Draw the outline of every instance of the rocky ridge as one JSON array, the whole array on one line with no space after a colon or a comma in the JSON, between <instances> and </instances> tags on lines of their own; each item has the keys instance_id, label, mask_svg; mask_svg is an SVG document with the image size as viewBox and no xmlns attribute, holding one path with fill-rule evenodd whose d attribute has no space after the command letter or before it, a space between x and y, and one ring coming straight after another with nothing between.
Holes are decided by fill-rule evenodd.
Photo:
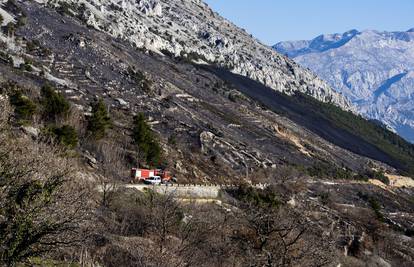
<instances>
[{"instance_id":1,"label":"rocky ridge","mask_svg":"<svg viewBox=\"0 0 414 267\"><path fill-rule=\"evenodd\" d=\"M321 35L310 41L281 42L274 46L276 50L292 58L301 65L309 68L325 80L334 88L340 91L351 100L361 114L368 118L380 121L408 140L414 143L414 112L413 108L414 78L414 32L410 30L405 32L382 32L370 30L361 32L354 30L341 34Z\"/></svg>"},{"instance_id":2,"label":"rocky ridge","mask_svg":"<svg viewBox=\"0 0 414 267\"><path fill-rule=\"evenodd\" d=\"M324 102L331 102L345 109L350 109L351 105L344 97L333 90L323 81L317 77L311 72L302 68L292 61L274 52L271 48L264 45L247 33L211 10L203 1L195 0L176 1L172 0L141 0L137 1L127 0L116 1L112 0L64 0L37 0L37 2L46 4L51 7L66 6L69 13L81 17L88 25L113 36L128 41L137 47L177 57L183 57L198 63L212 63L229 69L233 72L258 81L276 90L290 94L296 91L304 92Z\"/></svg>"}]
</instances>

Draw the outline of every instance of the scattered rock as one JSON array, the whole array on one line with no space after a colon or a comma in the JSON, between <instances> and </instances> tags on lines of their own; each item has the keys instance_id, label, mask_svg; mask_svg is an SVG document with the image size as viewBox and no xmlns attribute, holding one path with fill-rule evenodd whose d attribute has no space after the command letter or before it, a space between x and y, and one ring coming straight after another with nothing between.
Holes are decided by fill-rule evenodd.
<instances>
[{"instance_id":1,"label":"scattered rock","mask_svg":"<svg viewBox=\"0 0 414 267\"><path fill-rule=\"evenodd\" d=\"M40 130L31 126L22 126L21 128L24 133L31 136L32 137L36 139L36 137L37 139L40 133Z\"/></svg>"},{"instance_id":2,"label":"scattered rock","mask_svg":"<svg viewBox=\"0 0 414 267\"><path fill-rule=\"evenodd\" d=\"M128 107L129 105L129 103L124 100L120 98L119 98L114 99L118 102L118 104L124 107Z\"/></svg>"},{"instance_id":3,"label":"scattered rock","mask_svg":"<svg viewBox=\"0 0 414 267\"><path fill-rule=\"evenodd\" d=\"M97 165L98 163L95 157L93 157L87 150L83 155L86 160L88 165L93 168L96 169L99 167Z\"/></svg>"}]
</instances>

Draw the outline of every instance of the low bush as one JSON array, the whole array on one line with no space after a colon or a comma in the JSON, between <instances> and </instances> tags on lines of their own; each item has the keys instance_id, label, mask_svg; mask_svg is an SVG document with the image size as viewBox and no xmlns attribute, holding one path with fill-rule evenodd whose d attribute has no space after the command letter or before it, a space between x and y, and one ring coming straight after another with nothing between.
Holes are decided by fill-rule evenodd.
<instances>
[{"instance_id":1,"label":"low bush","mask_svg":"<svg viewBox=\"0 0 414 267\"><path fill-rule=\"evenodd\" d=\"M15 33L16 29L15 25L11 22L9 22L5 27L5 33L9 35L13 35Z\"/></svg>"},{"instance_id":2,"label":"low bush","mask_svg":"<svg viewBox=\"0 0 414 267\"><path fill-rule=\"evenodd\" d=\"M347 180L351 180L355 178L355 177L352 171L346 168L340 168L334 165L328 163L322 162L320 162L306 169L306 171L310 176L319 178L340 179Z\"/></svg>"},{"instance_id":3,"label":"low bush","mask_svg":"<svg viewBox=\"0 0 414 267\"><path fill-rule=\"evenodd\" d=\"M20 64L20 69L24 71L30 72L34 69L33 68L31 64L31 62L25 61L25 62Z\"/></svg>"},{"instance_id":4,"label":"low bush","mask_svg":"<svg viewBox=\"0 0 414 267\"><path fill-rule=\"evenodd\" d=\"M327 204L331 203L332 199L331 201L331 196L329 192L323 192L319 194L319 198L320 198L322 204L325 205L329 205Z\"/></svg>"},{"instance_id":5,"label":"low bush","mask_svg":"<svg viewBox=\"0 0 414 267\"><path fill-rule=\"evenodd\" d=\"M0 59L4 61L6 63L10 65L13 65L13 58L5 52L4 51L0 51Z\"/></svg>"},{"instance_id":6,"label":"low bush","mask_svg":"<svg viewBox=\"0 0 414 267\"><path fill-rule=\"evenodd\" d=\"M377 200L371 197L371 198L368 199L368 201L378 220L383 221L384 221L384 216L382 212L381 211L381 206Z\"/></svg>"},{"instance_id":7,"label":"low bush","mask_svg":"<svg viewBox=\"0 0 414 267\"><path fill-rule=\"evenodd\" d=\"M261 207L278 207L281 203L278 196L271 188L261 189L255 188L249 185L242 184L236 189L231 189L227 191L235 198L240 201L251 204Z\"/></svg>"},{"instance_id":8,"label":"low bush","mask_svg":"<svg viewBox=\"0 0 414 267\"><path fill-rule=\"evenodd\" d=\"M357 175L357 179L360 180L368 181L370 179L378 180L382 182L387 185L391 184L390 183L390 181L388 177L386 176L385 175L384 171L380 170L379 171L370 169L365 171L364 172Z\"/></svg>"},{"instance_id":9,"label":"low bush","mask_svg":"<svg viewBox=\"0 0 414 267\"><path fill-rule=\"evenodd\" d=\"M74 148L77 146L78 142L78 135L76 130L74 127L67 125L60 126L62 127L52 126L48 127L47 132L50 136L54 138L60 144L65 146L69 148Z\"/></svg>"},{"instance_id":10,"label":"low bush","mask_svg":"<svg viewBox=\"0 0 414 267\"><path fill-rule=\"evenodd\" d=\"M11 105L15 108L15 114L17 119L20 123L24 123L31 120L37 109L37 107L35 103L30 99L19 91L15 91L11 93L10 97L10 101Z\"/></svg>"}]
</instances>

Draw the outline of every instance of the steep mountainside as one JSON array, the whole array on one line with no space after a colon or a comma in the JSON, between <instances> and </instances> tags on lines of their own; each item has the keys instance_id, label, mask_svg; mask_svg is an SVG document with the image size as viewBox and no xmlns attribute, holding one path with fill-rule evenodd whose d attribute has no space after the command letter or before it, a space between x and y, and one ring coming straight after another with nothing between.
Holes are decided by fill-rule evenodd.
<instances>
[{"instance_id":1,"label":"steep mountainside","mask_svg":"<svg viewBox=\"0 0 414 267\"><path fill-rule=\"evenodd\" d=\"M46 9L40 4L31 2L23 3L24 10L9 1L2 9L16 22L17 30L5 27L9 34L1 36L5 42L3 78L21 82L24 87L38 86L47 81L52 82L71 100L80 112L89 115L91 101L97 97L103 97L114 108L118 127L122 128L120 139L127 144L130 133L130 115L144 111L163 141L169 165L185 180L201 180L224 181L230 177L244 176L247 169L258 172L253 178L261 180L280 164L307 170L323 165L323 173L341 177L341 168L345 167L345 174L352 176L366 171L371 158L380 162L376 163L391 172L414 173L414 147L406 143L397 136L376 125L332 105L325 104L299 94L292 96L279 93L260 83L216 66L189 64L187 59L165 56L132 47L128 39L124 41L83 25L84 21L75 16L68 8ZM128 145L129 153L128 158L133 161L135 149ZM7 63L18 69L23 76L16 75ZM212 159L215 169L206 162L206 158ZM185 161L194 163L183 167ZM188 156L188 151L193 151L192 155Z\"/></svg>"},{"instance_id":2,"label":"steep mountainside","mask_svg":"<svg viewBox=\"0 0 414 267\"><path fill-rule=\"evenodd\" d=\"M414 29L404 32L389 32L367 31L360 32L353 30L342 34L322 35L310 41L281 42L273 47L278 51L287 55L303 66L309 68L350 99L362 114L369 118L383 122L408 140L414 142L414 112L413 108L414 78Z\"/></svg>"},{"instance_id":3,"label":"steep mountainside","mask_svg":"<svg viewBox=\"0 0 414 267\"><path fill-rule=\"evenodd\" d=\"M37 2L44 2L51 6L63 6L65 12L78 16L92 27L108 33L114 37L129 41L137 47L179 57L185 57L196 62L214 62L231 70L235 73L240 74L261 82L276 90L288 93L299 91L309 94L322 101L332 102L346 109L350 107L346 99L334 91L324 82L308 71L303 69L292 61L281 56L268 47L260 43L250 35L215 13L203 2L199 0L186 0L182 1L168 0L140 0L136 1L128 0L117 1L111 0L75 0L55 1L37 0Z\"/></svg>"},{"instance_id":4,"label":"steep mountainside","mask_svg":"<svg viewBox=\"0 0 414 267\"><path fill-rule=\"evenodd\" d=\"M371 133L357 132L343 123L353 123L352 118L344 122L334 116L346 117L347 113L338 108L333 112L327 111L327 115L318 114L325 109L316 103L297 102L296 98L277 93L258 83L225 70L217 71L214 66L208 67L190 64L184 61L138 50L119 40L98 31L79 25L77 18L66 16L63 24L54 9L48 12L38 4L27 4L26 16L29 24L16 32L24 38L8 38L8 45L15 67L21 62L32 65L31 71L23 74L54 82L75 104L77 108L88 114L90 102L97 96L102 96L117 109L126 110L127 114L143 111L150 117L153 125L166 141L170 162L184 179L224 181L226 177L245 176L246 165L253 170L261 172L253 177L261 179L280 163L307 169L324 163L333 163L334 168L345 166L354 173L364 172L368 161L357 154L383 162L403 172L414 173L414 165L410 156L414 153L412 148L395 138L383 137L383 130L375 125ZM117 117L124 136L128 136L128 118ZM176 148L167 142L172 138L184 147L174 154ZM142 75L154 84L149 88L142 87ZM211 168L205 161L207 156L219 167ZM187 152L193 150L201 145L201 150L189 157ZM260 109L259 105L266 105L277 114ZM240 92L252 97L253 101L244 97ZM182 165L189 160L195 164Z\"/></svg>"}]
</instances>

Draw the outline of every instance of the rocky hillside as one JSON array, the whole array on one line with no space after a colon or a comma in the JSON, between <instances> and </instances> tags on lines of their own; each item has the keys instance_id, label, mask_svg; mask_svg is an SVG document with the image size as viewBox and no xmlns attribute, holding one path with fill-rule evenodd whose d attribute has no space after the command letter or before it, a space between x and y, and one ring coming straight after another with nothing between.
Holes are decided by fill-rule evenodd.
<instances>
[{"instance_id":1,"label":"rocky hillside","mask_svg":"<svg viewBox=\"0 0 414 267\"><path fill-rule=\"evenodd\" d=\"M127 40L90 26L83 15L82 6L45 6L43 1L9 1L0 5L3 21L0 37L0 179L10 185L0 192L0 212L0 231L8 238L0 240L0 263L10 264L23 261L33 265L56 265L62 262L78 262L82 265L121 266L237 266L261 266L267 264L282 266L366 266L408 265L414 260L413 239L413 182L409 176L414 174L414 147L391 132L335 105L318 101L305 93L284 94L259 82L215 65L195 64L191 58L137 47ZM169 196L125 190L122 186L130 182L129 169L138 166L167 168L183 184L218 184L237 185L221 191L217 203L199 204L175 201ZM153 5L137 5L142 13L154 16L161 10ZM140 141L153 148L160 159L152 163ZM265 190L249 187L250 183L267 183L273 185ZM286 75L283 63L273 71ZM84 11L95 10L85 2ZM145 121L137 124L136 113ZM50 258L59 262L40 262ZM292 73L291 80L300 83ZM303 87L313 85L304 81ZM100 193L96 188L107 188ZM182 1L192 5L205 5Z\"/></svg>"},{"instance_id":2,"label":"rocky hillside","mask_svg":"<svg viewBox=\"0 0 414 267\"><path fill-rule=\"evenodd\" d=\"M309 68L325 80L334 88L341 92L351 100L357 108L359 112L368 118L380 121L408 140L414 142L414 115L413 111L414 65L414 29L404 32L391 32L365 31L361 32L354 30L341 34L321 35L310 41L281 42L273 47L278 51L287 55L303 66Z\"/></svg>"},{"instance_id":3,"label":"rocky hillside","mask_svg":"<svg viewBox=\"0 0 414 267\"><path fill-rule=\"evenodd\" d=\"M124 180L128 175L127 170L136 163L136 148L131 144L132 114L144 112L154 130L158 133L167 164L183 180L226 182L255 173L252 178L262 181L281 164L311 172L316 168L326 176L353 176L366 172L369 165L383 168L389 172L414 173L414 164L412 158L414 148L383 128L359 118L333 105L325 104L299 94L292 96L285 95L246 77L212 65L199 65L182 58L173 58L134 47L129 42L87 26L84 21L66 8L48 8L36 2L25 2L19 5L9 0L2 8L11 23L3 27L2 78L4 82L10 80L31 91L34 96L39 96L39 88L48 82L57 87L72 104L79 114L89 117L93 100L100 97L111 107L116 128L111 138L118 141L126 158L122 167ZM92 153L96 157L100 154L99 150L81 139L80 148L86 156ZM76 125L80 134L84 132L84 117Z\"/></svg>"},{"instance_id":4,"label":"rocky hillside","mask_svg":"<svg viewBox=\"0 0 414 267\"><path fill-rule=\"evenodd\" d=\"M176 1L172 0L141 0L137 1L129 0L116 1L110 0L74 0L56 1L36 0L46 5L62 9L67 13L79 17L88 25L94 28L107 33L116 38L126 40L137 47L176 57L184 57L192 61L201 63L210 62L227 68L234 72L258 81L278 91L285 92L290 94L296 91L304 92L324 102L332 102L346 109L351 108L346 99L334 91L323 81L307 70L303 69L292 61L276 53L244 31L212 11L203 1L195 0Z\"/></svg>"}]
</instances>

